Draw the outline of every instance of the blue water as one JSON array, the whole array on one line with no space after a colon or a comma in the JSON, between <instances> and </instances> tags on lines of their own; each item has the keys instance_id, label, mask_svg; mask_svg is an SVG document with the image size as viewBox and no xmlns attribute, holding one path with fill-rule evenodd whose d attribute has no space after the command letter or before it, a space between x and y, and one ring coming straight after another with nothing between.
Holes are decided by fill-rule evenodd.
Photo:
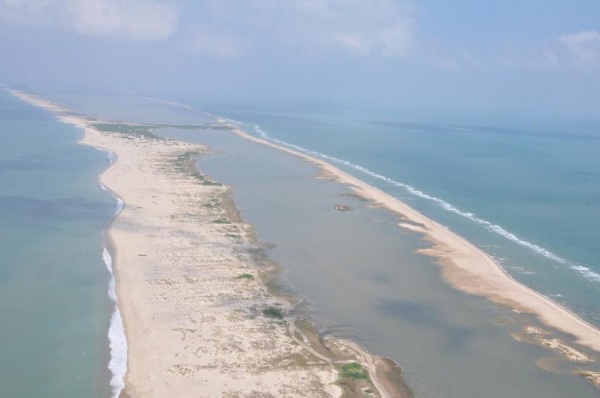
<instances>
[{"instance_id":1,"label":"blue water","mask_svg":"<svg viewBox=\"0 0 600 398\"><path fill-rule=\"evenodd\" d=\"M564 374L569 366L558 363L555 375L541 369L535 363L550 352L537 346L518 343L508 333L520 329L520 323L536 324L529 316L515 317L510 310L493 305L483 299L458 293L442 282L433 260L414 253L424 242L396 227L397 218L380 210L370 209L362 202L343 196L347 189L337 184L313 179L315 168L283 153L236 137L224 131L182 131L170 132L181 139L207 143L215 152L200 161L200 168L223 183L232 185L232 195L243 217L253 225L260 241L269 243L268 255L282 264L290 291L307 300L307 312L326 333L357 340L375 353L390 356L404 367L409 384L422 397L539 396L596 396L597 391L581 379ZM594 320L594 298L599 296L592 276L572 268L581 263L567 255L562 246L537 235L545 230L524 216L551 223L537 213L546 207L560 207L558 202L540 201L557 187L552 180L556 171L548 171L537 158L553 154L534 142L538 134L491 129L486 133L478 133L480 127L414 124L386 119L372 111L313 111L306 109L274 113L240 107L230 108L197 106L240 121L247 131L315 153L400 198L431 217L451 227L498 258L513 275L559 300L570 300L567 305ZM126 108L101 100L85 100L87 115L138 122L203 123L208 115L193 109L163 103L157 110L155 100L139 101L121 99ZM354 212L332 212L332 203L348 203ZM521 195L521 204L536 211L524 210L510 199ZM539 192L530 184L543 177ZM82 110L79 100L72 100L76 110ZM565 139L558 134L547 139ZM515 185L502 186L503 179Z\"/></svg>"},{"instance_id":2,"label":"blue water","mask_svg":"<svg viewBox=\"0 0 600 398\"><path fill-rule=\"evenodd\" d=\"M238 121L250 132L317 155L399 198L473 242L496 258L512 276L564 305L595 325L600 325L600 247L597 243L600 239L600 126L592 123L515 121L497 120L487 125L479 120L440 122L399 118L391 111L308 107L279 109L244 106L227 107L202 104L202 108Z\"/></svg>"},{"instance_id":3,"label":"blue water","mask_svg":"<svg viewBox=\"0 0 600 398\"><path fill-rule=\"evenodd\" d=\"M0 91L0 250L0 315L2 322L0 329L0 397L107 397L111 395L109 364L109 343L107 334L114 305L110 301L107 292L110 277L102 258L104 229L115 210L114 199L97 185L97 175L109 165L106 155L94 149L76 144L81 135L76 129L58 122L40 110L22 102L4 91Z\"/></svg>"}]
</instances>

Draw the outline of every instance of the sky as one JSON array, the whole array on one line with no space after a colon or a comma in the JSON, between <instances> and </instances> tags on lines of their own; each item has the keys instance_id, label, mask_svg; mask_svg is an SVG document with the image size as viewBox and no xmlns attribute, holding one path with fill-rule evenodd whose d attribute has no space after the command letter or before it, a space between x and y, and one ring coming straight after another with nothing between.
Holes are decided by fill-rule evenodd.
<instances>
[{"instance_id":1,"label":"sky","mask_svg":"<svg viewBox=\"0 0 600 398\"><path fill-rule=\"evenodd\" d=\"M500 114L538 115L598 119L600 114L600 1L596 0L452 0L85 0L0 0L0 83L42 91L100 93L131 93L176 99L230 102L301 103L382 106L423 113Z\"/></svg>"}]
</instances>

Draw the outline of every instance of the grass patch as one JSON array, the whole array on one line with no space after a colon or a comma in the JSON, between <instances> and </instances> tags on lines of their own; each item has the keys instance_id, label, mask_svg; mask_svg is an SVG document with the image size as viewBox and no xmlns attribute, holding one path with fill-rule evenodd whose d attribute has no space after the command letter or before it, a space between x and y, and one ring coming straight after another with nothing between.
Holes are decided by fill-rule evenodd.
<instances>
[{"instance_id":1,"label":"grass patch","mask_svg":"<svg viewBox=\"0 0 600 398\"><path fill-rule=\"evenodd\" d=\"M172 128L190 130L231 130L234 128L231 126L219 123L206 123L199 125L162 125L159 127L168 128Z\"/></svg>"},{"instance_id":2,"label":"grass patch","mask_svg":"<svg viewBox=\"0 0 600 398\"><path fill-rule=\"evenodd\" d=\"M240 275L235 279L254 279L254 277L253 275L248 273L245 273Z\"/></svg>"},{"instance_id":3,"label":"grass patch","mask_svg":"<svg viewBox=\"0 0 600 398\"><path fill-rule=\"evenodd\" d=\"M222 184L216 182L209 179L203 175L198 172L191 172L190 174L198 180L204 185L211 186L221 186Z\"/></svg>"},{"instance_id":4,"label":"grass patch","mask_svg":"<svg viewBox=\"0 0 600 398\"><path fill-rule=\"evenodd\" d=\"M202 205L205 207L214 208L220 205L220 201L221 200L213 198L208 202Z\"/></svg>"},{"instance_id":5,"label":"grass patch","mask_svg":"<svg viewBox=\"0 0 600 398\"><path fill-rule=\"evenodd\" d=\"M265 316L278 319L283 319L284 315L281 309L277 307L268 307L262 311Z\"/></svg>"},{"instance_id":6,"label":"grass patch","mask_svg":"<svg viewBox=\"0 0 600 398\"><path fill-rule=\"evenodd\" d=\"M367 371L360 364L355 362L350 364L342 365L340 369L342 377L351 379L356 380L365 380L369 377Z\"/></svg>"},{"instance_id":7,"label":"grass patch","mask_svg":"<svg viewBox=\"0 0 600 398\"><path fill-rule=\"evenodd\" d=\"M200 181L203 185L216 186L221 186L221 184L213 181L200 173L196 168L194 162L195 158L199 156L202 152L194 151L188 151L179 155L175 160L175 170L181 172L185 173L195 178Z\"/></svg>"},{"instance_id":8,"label":"grass patch","mask_svg":"<svg viewBox=\"0 0 600 398\"><path fill-rule=\"evenodd\" d=\"M213 220L213 223L220 224L231 224L231 223L227 218L223 217Z\"/></svg>"},{"instance_id":9,"label":"grass patch","mask_svg":"<svg viewBox=\"0 0 600 398\"><path fill-rule=\"evenodd\" d=\"M133 135L131 136L150 138L157 139L162 138L152 132L151 133L151 129L156 128L156 125L139 125L135 124L115 123L93 123L93 127L99 131L108 132L118 133L126 135Z\"/></svg>"},{"instance_id":10,"label":"grass patch","mask_svg":"<svg viewBox=\"0 0 600 398\"><path fill-rule=\"evenodd\" d=\"M184 162L189 160L198 155L200 155L200 152L198 151L188 151L181 154L176 158L178 162Z\"/></svg>"},{"instance_id":11,"label":"grass patch","mask_svg":"<svg viewBox=\"0 0 600 398\"><path fill-rule=\"evenodd\" d=\"M131 124L119 122L99 122L93 123L93 127L99 131L110 132L149 138L161 139L163 138L150 131L154 129L168 128L186 130L230 130L234 127L220 123L207 123L199 125L182 125L160 124Z\"/></svg>"}]
</instances>

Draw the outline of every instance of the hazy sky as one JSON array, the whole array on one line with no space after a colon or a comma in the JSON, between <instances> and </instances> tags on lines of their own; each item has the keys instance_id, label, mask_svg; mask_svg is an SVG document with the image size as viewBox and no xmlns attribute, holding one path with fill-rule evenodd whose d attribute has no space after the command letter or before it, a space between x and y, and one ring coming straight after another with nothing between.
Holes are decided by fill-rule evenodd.
<instances>
[{"instance_id":1,"label":"hazy sky","mask_svg":"<svg viewBox=\"0 0 600 398\"><path fill-rule=\"evenodd\" d=\"M0 82L23 85L39 90L132 92L180 99L316 101L334 103L384 104L429 112L445 110L466 113L504 112L578 115L597 118L600 113L600 0L420 0L173 0L0 0Z\"/></svg>"}]
</instances>

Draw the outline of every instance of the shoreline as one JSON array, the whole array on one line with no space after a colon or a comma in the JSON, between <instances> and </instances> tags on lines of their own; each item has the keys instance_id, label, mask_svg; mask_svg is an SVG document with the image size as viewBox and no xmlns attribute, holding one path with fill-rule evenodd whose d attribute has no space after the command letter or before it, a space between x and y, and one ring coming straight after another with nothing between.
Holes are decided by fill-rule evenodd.
<instances>
[{"instance_id":1,"label":"shoreline","mask_svg":"<svg viewBox=\"0 0 600 398\"><path fill-rule=\"evenodd\" d=\"M112 398L119 398L125 386L125 378L127 371L128 343L125 331L125 323L120 310L118 296L116 289L118 276L117 275L117 268L113 260L117 257L116 251L116 247L111 235L111 230L112 226L124 208L124 201L114 192L102 184L101 179L99 175L98 182L101 188L110 194L115 200L117 205L113 216L107 224L103 233L105 242L103 253L103 259L110 276L108 291L108 296L113 303L115 308L110 318L108 333L110 352L110 356L108 367L112 375L111 379L109 384L113 390L113 394ZM106 149L94 147L100 151L107 152L109 160L109 169L118 159L115 154ZM78 143L82 145L88 145L81 142Z\"/></svg>"},{"instance_id":2,"label":"shoreline","mask_svg":"<svg viewBox=\"0 0 600 398\"><path fill-rule=\"evenodd\" d=\"M266 310L285 304L262 292L266 287L232 274L250 266L255 274L260 270L244 261L227 266L228 270L218 269L224 259L239 257L232 249L232 239L226 239L238 228L236 239L246 239L251 226L233 221L222 222L203 218L211 225L199 225L192 220L182 220L179 216L192 217L192 209L163 201L145 191L178 196L171 188L188 196L214 199L218 195L228 195L228 188L219 184L189 183L189 176L177 175L177 181L165 185L156 180L172 175L163 171L165 157L182 156L193 151L206 152L202 146L174 141L162 141L97 131L86 118L72 115L68 109L46 100L25 94L11 91L15 95L54 114L60 121L83 129L84 137L79 143L111 152L119 162L113 162L100 176L99 183L126 206L117 211L105 233L112 250L117 295L129 348L125 388L118 396L127 397L149 394L153 395L186 396L202 385L202 394L223 394L227 389L227 383L243 385L249 393L252 385L259 391L287 391L286 396L304 396L308 390L317 396L338 397L346 393L350 397L374 396L368 386L377 388L377 397L413 396L407 386L395 386L391 376L398 377L399 367L395 368L386 359L372 356L354 343L329 339L322 346L334 356L329 359L314 355L312 343L302 333L297 332L306 345L294 338L294 330L278 329L277 323L265 316L257 318L255 307L270 304L262 313L267 314ZM177 272L161 278L156 275L170 272L154 267L150 271L131 271L130 266L141 266L151 257L163 257L163 262L171 258L170 267L177 267L184 253L164 256L158 249L159 243L148 245L151 221L160 219L155 228L171 230L160 241L168 240L171 235L190 234L211 239L218 245L207 252L189 254L193 258L207 256L207 262L218 272L202 283L204 276ZM348 379L351 391L340 380L340 366L360 362L368 372L373 384ZM181 285L195 284L220 291L218 295L201 294L192 313L179 309L199 293L196 288L177 295ZM256 369L246 368L258 360L271 362L261 380L255 380ZM148 167L149 163L161 163L159 175L150 182L148 172L131 169ZM225 295L233 296L225 301L234 312L214 312L214 307ZM239 338L253 340L240 357L240 347L231 347L232 339L243 345ZM218 322L210 340L198 328L211 330L203 323ZM199 307L214 315L203 315L200 320L191 319ZM174 245L195 243L171 238L165 252ZM195 352L196 358L188 352L193 341L202 344ZM239 331L222 338L218 336L224 328ZM137 228L132 234L132 221L144 221L144 228ZM144 219L134 216L148 206L149 213ZM213 355L209 354L213 340L220 340ZM190 326L168 329L164 327L191 322ZM166 210L176 211L165 225ZM216 207L217 215L235 211ZM179 223L193 224L190 229L176 228ZM240 308L239 300L249 302L250 308ZM290 324L296 320L285 315L281 318ZM149 300L162 309L149 308ZM206 363L207 359L222 364L216 366ZM144 183L157 185L164 190L149 187ZM163 203L152 207L147 201ZM214 228L226 231L214 235ZM251 329L257 337L246 336ZM222 281L221 286L214 286L215 280ZM105 258L106 268L113 264ZM179 363L184 356L189 363ZM222 244L229 247L224 254ZM250 310L250 318L242 316ZM230 291L234 284L239 291ZM135 184L133 176L142 181ZM224 280L223 273L230 275ZM173 358L167 355L176 352Z\"/></svg>"},{"instance_id":3,"label":"shoreline","mask_svg":"<svg viewBox=\"0 0 600 398\"><path fill-rule=\"evenodd\" d=\"M125 378L127 371L128 344L125 329L125 322L121 314L118 297L116 289L118 276L117 275L118 270L115 264L114 260L117 256L115 244L111 234L111 229L125 206L123 199L116 193L102 183L102 175L110 168L117 163L118 159L117 155L109 149L88 144L84 142L85 136L85 128L70 121L61 121L64 123L68 123L82 129L82 137L76 144L87 146L95 149L106 154L109 164L107 168L99 175L97 181L100 188L112 196L116 204L116 208L112 216L105 226L103 233L104 239L102 257L105 265L110 276L108 287L108 297L114 304L114 310L109 321L108 336L110 352L108 368L111 373L111 379L109 384L113 392L112 398L119 398L125 387Z\"/></svg>"},{"instance_id":4,"label":"shoreline","mask_svg":"<svg viewBox=\"0 0 600 398\"><path fill-rule=\"evenodd\" d=\"M419 234L432 246L418 252L436 259L440 267L443 279L456 289L466 293L484 297L494 302L513 309L517 313L530 313L547 325L577 338L577 343L600 353L600 331L573 313L534 290L516 281L485 252L460 236L393 197L323 160L252 135L228 123L232 133L241 137L288 153L316 165L321 171L320 177L350 186L357 196L369 201L371 205L385 209L400 217L399 227ZM341 344L344 348L332 349L337 353L325 361L331 365L339 365L346 363L335 356L349 349L361 364L368 370L374 385L385 390L385 384L378 381L393 380L393 376L379 378L378 374L386 373L383 361L388 359L373 356L352 342L325 338L327 350L332 350L331 345ZM524 339L516 333L509 334L516 340L542 345L573 362L587 362L589 358L569 345L557 339L544 337L546 333L530 332L531 325L524 325L523 330ZM94 129L91 121L79 116L65 115L70 111L58 106L51 112L62 114L59 118L62 122L73 124L85 130L89 129L102 136L116 133L102 133ZM310 353L316 350L304 334L302 342L294 338L295 325L290 323L289 335L297 344ZM246 226L243 236L248 237L251 227L230 214L236 211L234 203L233 210L222 209L236 226ZM578 375L600 388L598 374L593 372L574 371ZM138 391L126 389L122 397L135 396ZM38 105L45 108L53 104L41 99ZM380 396L399 396L380 391ZM230 200L226 189L220 193ZM284 315L286 320L295 320ZM410 397L410 390L404 394ZM98 148L96 144L86 144ZM261 270L254 268L259 275ZM199 145L189 144L195 148Z\"/></svg>"},{"instance_id":5,"label":"shoreline","mask_svg":"<svg viewBox=\"0 0 600 398\"><path fill-rule=\"evenodd\" d=\"M109 383L112 393L111 398L119 398L125 386L124 381L127 370L127 356L128 344L125 332L125 322L121 315L120 303L116 289L116 281L118 277L118 272L115 266L116 248L111 235L111 228L124 208L124 202L121 197L102 182L102 177L106 171L116 164L118 156L110 149L85 143L85 125L75 118L68 119L69 109L46 100L15 90L5 88L10 93L21 100L44 110L55 116L59 122L72 125L83 130L81 138L77 140L77 145L84 145L105 153L109 163L108 167L98 176L97 181L99 187L113 197L116 205L116 209L106 224L102 232L103 238L101 257L109 275L107 294L108 298L113 304L113 309L106 334L109 345L109 360L107 367L111 376Z\"/></svg>"},{"instance_id":6,"label":"shoreline","mask_svg":"<svg viewBox=\"0 0 600 398\"><path fill-rule=\"evenodd\" d=\"M487 298L496 303L507 306L518 312L525 312L533 314L543 323L560 331L573 336L577 343L600 353L600 330L587 322L574 313L556 303L540 293L514 279L486 253L462 237L433 220L420 213L398 199L359 179L321 159L250 134L221 117L220 121L230 126L233 133L243 138L293 155L317 166L326 177L351 187L356 194L378 206L384 208L401 217L400 227L421 234L432 247L418 251L436 259L440 266L443 279L456 289L466 293Z\"/></svg>"}]
</instances>

